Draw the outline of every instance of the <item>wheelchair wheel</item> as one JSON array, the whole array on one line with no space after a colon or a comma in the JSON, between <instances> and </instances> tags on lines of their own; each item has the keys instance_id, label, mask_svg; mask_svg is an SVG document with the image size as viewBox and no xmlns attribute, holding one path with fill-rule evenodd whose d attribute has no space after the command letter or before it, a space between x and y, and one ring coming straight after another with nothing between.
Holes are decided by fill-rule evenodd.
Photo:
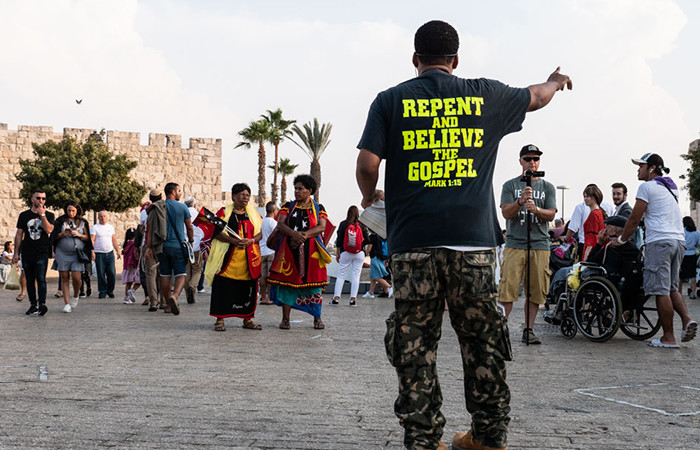
<instances>
[{"instance_id":1,"label":"wheelchair wheel","mask_svg":"<svg viewBox=\"0 0 700 450\"><path fill-rule=\"evenodd\" d=\"M565 338L572 339L577 333L577 326L573 318L567 315L562 321L560 327L562 333Z\"/></svg>"},{"instance_id":2,"label":"wheelchair wheel","mask_svg":"<svg viewBox=\"0 0 700 450\"><path fill-rule=\"evenodd\" d=\"M660 330L661 326L655 301L654 296L646 296L645 302L641 306L625 313L632 316L627 320L621 320L620 328L625 335L635 340L646 340L654 336Z\"/></svg>"},{"instance_id":3,"label":"wheelchair wheel","mask_svg":"<svg viewBox=\"0 0 700 450\"><path fill-rule=\"evenodd\" d=\"M611 339L620 327L621 302L617 291L610 281L605 278L597 276L592 276L582 283L576 294L573 306L574 319L579 330L587 339L597 342L603 342Z\"/></svg>"}]
</instances>

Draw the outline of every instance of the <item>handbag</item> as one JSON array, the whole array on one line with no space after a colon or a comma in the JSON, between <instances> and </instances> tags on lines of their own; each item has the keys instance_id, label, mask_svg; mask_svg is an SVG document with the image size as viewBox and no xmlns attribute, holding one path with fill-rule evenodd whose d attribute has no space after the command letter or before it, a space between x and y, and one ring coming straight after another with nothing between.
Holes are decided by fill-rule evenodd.
<instances>
[{"instance_id":1,"label":"handbag","mask_svg":"<svg viewBox=\"0 0 700 450\"><path fill-rule=\"evenodd\" d=\"M4 288L10 290L20 290L20 282L19 275L18 264L12 264L11 268L5 283Z\"/></svg>"},{"instance_id":2,"label":"handbag","mask_svg":"<svg viewBox=\"0 0 700 450\"><path fill-rule=\"evenodd\" d=\"M88 254L85 248L78 248L75 239L77 239L73 236L74 243L74 247L76 251L77 257L79 261L80 262L86 264L90 263L92 261L91 254Z\"/></svg>"},{"instance_id":3,"label":"handbag","mask_svg":"<svg viewBox=\"0 0 700 450\"><path fill-rule=\"evenodd\" d=\"M184 257L187 262L188 260L190 264L194 264L195 260L194 256L194 252L191 243L185 240L182 234L182 230L178 230L179 227L175 227L170 219L170 213L166 203L166 212L167 216L166 221L168 226L172 228L181 245L181 249Z\"/></svg>"}]
</instances>

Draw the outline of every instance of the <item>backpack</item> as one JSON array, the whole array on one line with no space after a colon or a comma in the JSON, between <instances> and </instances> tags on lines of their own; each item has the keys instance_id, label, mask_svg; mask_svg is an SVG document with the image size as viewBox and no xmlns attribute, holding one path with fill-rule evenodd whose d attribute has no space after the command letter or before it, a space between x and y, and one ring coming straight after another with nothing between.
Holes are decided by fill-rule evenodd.
<instances>
[{"instance_id":1,"label":"backpack","mask_svg":"<svg viewBox=\"0 0 700 450\"><path fill-rule=\"evenodd\" d=\"M362 231L358 223L354 221L354 223L349 224L345 231L345 233L343 245L344 251L351 253L356 254L362 251L363 235Z\"/></svg>"}]
</instances>

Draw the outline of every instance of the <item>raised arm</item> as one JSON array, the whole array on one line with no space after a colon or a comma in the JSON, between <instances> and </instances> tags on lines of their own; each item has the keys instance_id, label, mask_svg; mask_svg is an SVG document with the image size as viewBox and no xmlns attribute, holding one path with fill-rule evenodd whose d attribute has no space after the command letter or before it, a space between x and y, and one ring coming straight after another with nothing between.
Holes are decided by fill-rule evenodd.
<instances>
[{"instance_id":1,"label":"raised arm","mask_svg":"<svg viewBox=\"0 0 700 450\"><path fill-rule=\"evenodd\" d=\"M540 109L547 105L551 100L556 92L560 90L564 90L565 87L571 90L573 86L572 81L569 76L560 73L560 67L558 67L548 78L546 82L539 84L529 86L528 88L531 94L531 99L527 110L528 112Z\"/></svg>"}]
</instances>

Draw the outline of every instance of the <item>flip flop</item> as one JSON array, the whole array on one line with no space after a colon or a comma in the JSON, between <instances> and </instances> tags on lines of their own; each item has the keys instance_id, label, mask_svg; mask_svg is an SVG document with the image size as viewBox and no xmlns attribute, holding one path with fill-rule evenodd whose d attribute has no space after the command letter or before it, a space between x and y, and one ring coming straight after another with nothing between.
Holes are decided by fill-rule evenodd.
<instances>
[{"instance_id":1,"label":"flip flop","mask_svg":"<svg viewBox=\"0 0 700 450\"><path fill-rule=\"evenodd\" d=\"M686 329L682 330L681 341L684 342L688 342L695 338L697 331L698 326L697 322L691 320L688 324L687 323Z\"/></svg>"},{"instance_id":2,"label":"flip flop","mask_svg":"<svg viewBox=\"0 0 700 450\"><path fill-rule=\"evenodd\" d=\"M226 328L224 322L219 322L217 321L214 326L214 331L226 331Z\"/></svg>"},{"instance_id":3,"label":"flip flop","mask_svg":"<svg viewBox=\"0 0 700 450\"><path fill-rule=\"evenodd\" d=\"M274 303L275 302L269 301L260 301L259 305L273 305Z\"/></svg>"},{"instance_id":4,"label":"flip flop","mask_svg":"<svg viewBox=\"0 0 700 450\"><path fill-rule=\"evenodd\" d=\"M20 302L25 298L25 294L21 294L16 297L16 301Z\"/></svg>"},{"instance_id":5,"label":"flip flop","mask_svg":"<svg viewBox=\"0 0 700 450\"><path fill-rule=\"evenodd\" d=\"M651 340L648 345L652 347L661 348L665 348L678 349L680 345L676 344L668 344L661 342L661 338L656 338L652 340Z\"/></svg>"}]
</instances>

